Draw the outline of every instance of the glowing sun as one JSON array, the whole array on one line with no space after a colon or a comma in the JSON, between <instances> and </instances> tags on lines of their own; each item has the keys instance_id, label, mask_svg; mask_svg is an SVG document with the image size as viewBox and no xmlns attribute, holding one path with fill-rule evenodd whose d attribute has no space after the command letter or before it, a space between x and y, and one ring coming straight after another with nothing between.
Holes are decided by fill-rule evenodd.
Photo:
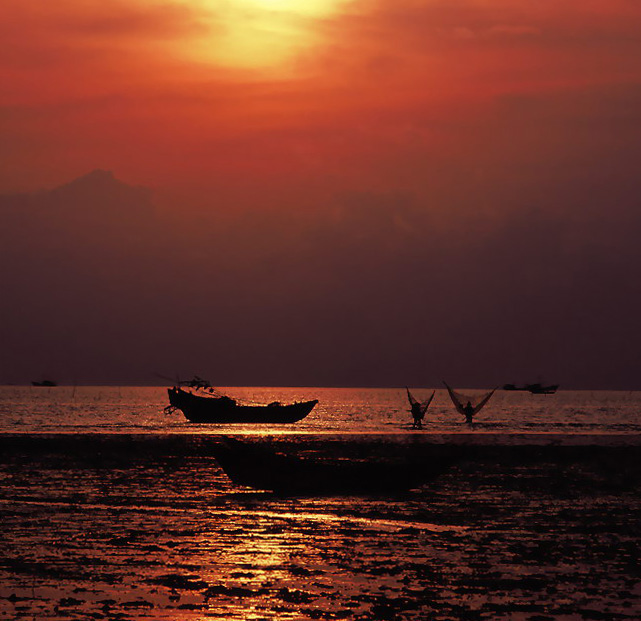
<instances>
[{"instance_id":1,"label":"glowing sun","mask_svg":"<svg viewBox=\"0 0 641 621\"><path fill-rule=\"evenodd\" d=\"M299 55L322 43L327 34L322 25L350 0L230 0L214 3L203 0L194 0L206 13L211 33L192 42L191 52L201 60L214 62L229 66L253 68L278 68L288 64Z\"/></svg>"}]
</instances>

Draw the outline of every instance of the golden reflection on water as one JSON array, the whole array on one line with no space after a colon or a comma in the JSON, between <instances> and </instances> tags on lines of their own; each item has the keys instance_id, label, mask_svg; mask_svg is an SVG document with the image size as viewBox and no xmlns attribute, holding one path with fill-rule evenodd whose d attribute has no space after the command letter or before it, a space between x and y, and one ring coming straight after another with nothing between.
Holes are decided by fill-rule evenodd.
<instances>
[{"instance_id":1,"label":"golden reflection on water","mask_svg":"<svg viewBox=\"0 0 641 621\"><path fill-rule=\"evenodd\" d=\"M25 442L20 449L14 438L0 446L0 518L3 524L0 563L0 617L20 621L71 621L95 618L165 621L203 621L207 619L280 619L347 618L445 621L461 617L507 621L517 612L524 621L539 618L584 618L592 610L606 618L641 618L641 596L636 579L641 503L638 456L628 449L612 452L614 463L589 458L580 463L522 462L520 453L507 467L498 461L466 462L420 490L400 497L356 497L290 498L264 493L251 493L235 488L207 455L194 455L192 443L109 438L61 445L60 440Z\"/></svg>"},{"instance_id":2,"label":"golden reflection on water","mask_svg":"<svg viewBox=\"0 0 641 621\"><path fill-rule=\"evenodd\" d=\"M408 528L435 532L458 531L467 530L464 526L434 524L418 521L390 520L354 516L350 515L346 516L326 513L298 512L294 513L280 512L268 512L254 511L252 515L271 520L278 519L318 522L329 527L335 523L346 525L357 525L367 530L396 531Z\"/></svg>"}]
</instances>

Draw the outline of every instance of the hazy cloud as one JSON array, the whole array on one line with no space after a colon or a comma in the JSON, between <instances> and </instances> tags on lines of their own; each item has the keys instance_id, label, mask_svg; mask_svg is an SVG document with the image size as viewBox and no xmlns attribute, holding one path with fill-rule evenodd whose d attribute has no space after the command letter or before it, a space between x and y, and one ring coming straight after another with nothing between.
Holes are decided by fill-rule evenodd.
<instances>
[{"instance_id":1,"label":"hazy cloud","mask_svg":"<svg viewBox=\"0 0 641 621\"><path fill-rule=\"evenodd\" d=\"M354 193L337 197L314 215L306 212L239 213L235 216L187 218L150 212L144 196L101 176L32 198L33 203L1 214L5 297L3 340L14 353L9 366L0 371L9 379L45 368L86 381L149 381L153 370L201 371L225 383L336 384L436 384L444 373L476 386L535 377L543 373L569 387L634 387L638 348L636 326L641 305L641 287L629 275L641 267L641 254L636 238L640 216L623 204L604 209L601 194L593 192L591 213L577 217L589 193L575 195L573 209L555 210L555 194L541 207L507 213L489 225L485 214L472 211L436 221L414 195ZM99 195L113 197L98 203L90 198L96 185L105 184ZM87 372L82 360L98 355Z\"/></svg>"}]
</instances>

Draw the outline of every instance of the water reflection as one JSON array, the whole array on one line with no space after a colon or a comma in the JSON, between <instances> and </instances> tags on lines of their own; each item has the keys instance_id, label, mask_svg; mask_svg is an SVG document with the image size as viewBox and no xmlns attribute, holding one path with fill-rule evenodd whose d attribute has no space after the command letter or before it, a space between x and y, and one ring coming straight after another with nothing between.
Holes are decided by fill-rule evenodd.
<instances>
[{"instance_id":1,"label":"water reflection","mask_svg":"<svg viewBox=\"0 0 641 621\"><path fill-rule=\"evenodd\" d=\"M268 403L273 401L290 402L318 398L320 402L308 417L295 425L280 427L260 425L218 426L189 424L180 413L168 417L161 411L168 404L166 389L158 387L73 387L39 388L8 386L0 388L0 433L26 432L31 433L77 432L114 433L238 433L320 433L407 432L412 425L404 391L397 389L260 388L223 388L225 392L246 402ZM503 432L539 431L544 432L584 431L589 432L641 432L641 392L574 392L564 391L548 396L498 391L488 406L478 417L478 428ZM437 390L424 426L423 433L455 433L467 431L451 404L444 390Z\"/></svg>"},{"instance_id":2,"label":"water reflection","mask_svg":"<svg viewBox=\"0 0 641 621\"><path fill-rule=\"evenodd\" d=\"M542 461L512 462L509 468L497 461L461 463L438 480L404 497L364 497L282 498L266 493L251 493L235 488L207 456L194 454L188 442L180 455L175 445L134 443L135 450L121 450L122 444L111 440L98 462L86 444L62 451L53 443L35 453L4 451L0 461L0 515L3 525L3 554L0 560L0 618L53 620L96 618L198 620L206 618L255 619L393 619L512 618L515 610L525 619L584 616L588 610L633 619L641 615L641 595L633 585L641 510L638 464L618 450L615 462L568 461L564 464Z\"/></svg>"},{"instance_id":3,"label":"water reflection","mask_svg":"<svg viewBox=\"0 0 641 621\"><path fill-rule=\"evenodd\" d=\"M179 432L161 433L97 433L100 417L108 415L119 432L132 430L131 412L149 412L150 429L159 429L157 389L136 389L132 395L100 389L96 394L89 390L63 424L91 430L86 434L0 435L0 518L3 524L0 563L0 618L49 620L90 618L198 621L207 618L244 619L512 619L516 613L526 621L543 618L641 618L641 592L636 588L638 544L641 539L641 477L636 436L603 434L637 423L621 414L638 405L637 396L581 404L577 396L572 403L580 420L530 420L543 435L497 432L488 425L457 439L466 442L464 457L442 475L410 493L372 497L284 497L235 487L214 462L211 434L181 423ZM357 433L364 415L358 415L358 392L351 393L353 411L342 433L271 434L265 429L241 431L274 444L290 444L300 453L331 452L334 445L349 446L350 456L368 460L376 452L390 457L449 443L452 437L407 432L381 433L381 418L369 423L371 433ZM24 419L26 427L43 429L44 396L19 402L11 417ZM590 416L596 417L595 436L554 435L559 426L588 428ZM388 409L396 393L383 390L372 407ZM336 404L348 393L329 392L335 400L324 407L347 416ZM59 396L59 412L65 412L69 396ZM524 447L524 438L540 444ZM612 415L612 402L622 409Z\"/></svg>"}]
</instances>

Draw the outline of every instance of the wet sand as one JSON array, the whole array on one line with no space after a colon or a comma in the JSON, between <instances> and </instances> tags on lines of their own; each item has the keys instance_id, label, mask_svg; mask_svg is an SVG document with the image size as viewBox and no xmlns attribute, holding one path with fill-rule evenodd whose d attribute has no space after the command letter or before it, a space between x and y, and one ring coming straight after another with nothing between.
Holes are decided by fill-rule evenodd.
<instances>
[{"instance_id":1,"label":"wet sand","mask_svg":"<svg viewBox=\"0 0 641 621\"><path fill-rule=\"evenodd\" d=\"M233 486L217 465L210 446L216 437L188 436L0 436L0 505L2 548L0 559L0 619L417 619L517 619L526 621L641 618L641 569L638 561L641 538L641 476L640 443L630 436L558 437L439 436L398 434L389 436L277 436L271 441L281 450L321 459L397 459L431 450L458 457L449 471L417 490L397 495L333 497L283 497Z\"/></svg>"}]
</instances>

